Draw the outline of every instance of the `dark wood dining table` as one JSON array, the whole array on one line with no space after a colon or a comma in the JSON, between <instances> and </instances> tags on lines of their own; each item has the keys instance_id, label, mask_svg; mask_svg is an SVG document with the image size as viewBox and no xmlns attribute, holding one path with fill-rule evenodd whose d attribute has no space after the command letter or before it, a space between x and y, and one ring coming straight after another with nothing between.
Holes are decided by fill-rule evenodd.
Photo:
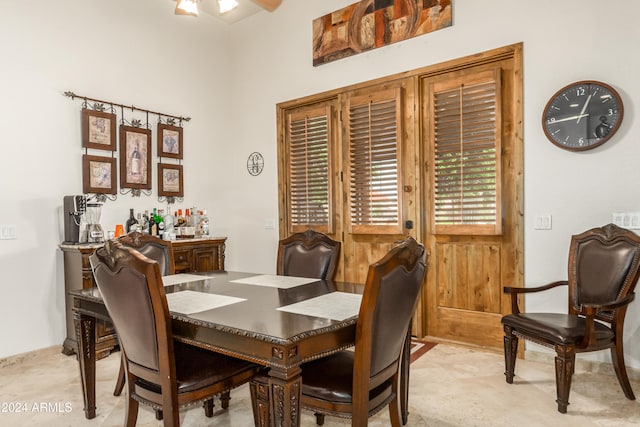
<instances>
[{"instance_id":1,"label":"dark wood dining table","mask_svg":"<svg viewBox=\"0 0 640 427\"><path fill-rule=\"evenodd\" d=\"M190 280L165 287L166 295L181 291L192 291L241 298L241 302L190 314L184 314L171 311L174 339L187 343L269 367L270 388L279 392L273 393L270 402L271 424L277 426L300 426L301 363L326 356L354 345L357 314L346 319L336 320L278 310L279 308L337 291L348 293L362 294L363 285L350 283L316 280L295 287L283 288L233 282L259 275L251 273L216 271L201 275L201 280L190 276ZM74 321L79 349L78 354L84 403L85 418L90 419L96 417L96 403L95 384L96 374L95 327L96 319L111 320L97 288L69 292L73 300ZM403 385L402 399L403 403L402 414L406 421L406 410L407 386ZM408 377L408 351L406 359L406 377Z\"/></svg>"}]
</instances>

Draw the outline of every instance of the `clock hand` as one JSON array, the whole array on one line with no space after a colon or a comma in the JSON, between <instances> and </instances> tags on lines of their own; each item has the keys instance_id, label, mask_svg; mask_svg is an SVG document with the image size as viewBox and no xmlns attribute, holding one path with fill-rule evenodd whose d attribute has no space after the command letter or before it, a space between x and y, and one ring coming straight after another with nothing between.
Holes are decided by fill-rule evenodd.
<instances>
[{"instance_id":1,"label":"clock hand","mask_svg":"<svg viewBox=\"0 0 640 427\"><path fill-rule=\"evenodd\" d=\"M577 124L579 123L584 114L592 96L590 93L577 119Z\"/></svg>"},{"instance_id":2,"label":"clock hand","mask_svg":"<svg viewBox=\"0 0 640 427\"><path fill-rule=\"evenodd\" d=\"M548 121L549 124L557 123L567 121L578 119L578 122L582 117L586 117L589 116L589 113L585 114L583 114L567 117L564 118L551 121Z\"/></svg>"}]
</instances>

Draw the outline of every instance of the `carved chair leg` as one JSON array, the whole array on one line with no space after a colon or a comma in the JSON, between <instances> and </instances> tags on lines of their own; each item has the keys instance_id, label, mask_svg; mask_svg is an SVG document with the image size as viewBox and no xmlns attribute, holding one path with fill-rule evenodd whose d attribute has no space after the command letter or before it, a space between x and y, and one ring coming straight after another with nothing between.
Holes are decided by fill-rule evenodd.
<instances>
[{"instance_id":1,"label":"carved chair leg","mask_svg":"<svg viewBox=\"0 0 640 427\"><path fill-rule=\"evenodd\" d=\"M324 424L325 416L324 414L316 413L315 414L316 420L316 424L321 426L322 425Z\"/></svg>"},{"instance_id":2,"label":"carved chair leg","mask_svg":"<svg viewBox=\"0 0 640 427\"><path fill-rule=\"evenodd\" d=\"M513 332L511 327L506 326L504 327L505 335L503 340L504 342L505 374L507 383L512 384L513 382L515 367L517 356L517 351L519 339Z\"/></svg>"},{"instance_id":3,"label":"carved chair leg","mask_svg":"<svg viewBox=\"0 0 640 427\"><path fill-rule=\"evenodd\" d=\"M209 418L213 417L214 406L214 399L212 398L203 402L204 412L205 410L205 416Z\"/></svg>"},{"instance_id":4,"label":"carved chair leg","mask_svg":"<svg viewBox=\"0 0 640 427\"><path fill-rule=\"evenodd\" d=\"M621 339L619 344L614 346L610 348L613 365L619 382L621 386L626 397L630 400L635 400L635 396L630 384L627 373L625 365L623 348Z\"/></svg>"},{"instance_id":5,"label":"carved chair leg","mask_svg":"<svg viewBox=\"0 0 640 427\"><path fill-rule=\"evenodd\" d=\"M229 405L230 397L230 392L231 391L227 390L220 395L221 407L224 409L228 409Z\"/></svg>"},{"instance_id":6,"label":"carved chair leg","mask_svg":"<svg viewBox=\"0 0 640 427\"><path fill-rule=\"evenodd\" d=\"M124 362L121 360L118 376L114 390L113 395L116 396L120 396L123 390L125 383L125 379Z\"/></svg>"},{"instance_id":7,"label":"carved chair leg","mask_svg":"<svg viewBox=\"0 0 640 427\"><path fill-rule=\"evenodd\" d=\"M557 355L555 359L556 382L558 411L561 413L566 413L569 402L569 397L572 377L575 367L575 351L572 347L556 346Z\"/></svg>"}]
</instances>

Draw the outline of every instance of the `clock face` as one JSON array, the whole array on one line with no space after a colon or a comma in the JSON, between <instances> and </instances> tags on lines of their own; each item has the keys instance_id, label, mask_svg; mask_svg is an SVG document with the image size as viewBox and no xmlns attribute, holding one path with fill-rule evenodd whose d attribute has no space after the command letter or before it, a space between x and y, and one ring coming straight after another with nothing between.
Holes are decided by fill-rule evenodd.
<instances>
[{"instance_id":1,"label":"clock face","mask_svg":"<svg viewBox=\"0 0 640 427\"><path fill-rule=\"evenodd\" d=\"M611 138L619 128L623 117L623 106L620 96L613 88L606 84L594 81L581 81L569 85L561 89L550 99L545 108L542 120L544 132L550 141L561 148L573 151L580 151L594 148L602 144Z\"/></svg>"}]
</instances>

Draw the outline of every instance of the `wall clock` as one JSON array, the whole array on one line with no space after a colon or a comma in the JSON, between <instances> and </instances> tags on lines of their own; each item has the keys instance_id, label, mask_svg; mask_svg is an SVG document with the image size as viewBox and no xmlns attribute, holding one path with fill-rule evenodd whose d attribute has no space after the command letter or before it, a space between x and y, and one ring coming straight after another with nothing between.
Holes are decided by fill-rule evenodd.
<instances>
[{"instance_id":1,"label":"wall clock","mask_svg":"<svg viewBox=\"0 0 640 427\"><path fill-rule=\"evenodd\" d=\"M258 152L254 152L249 155L247 162L247 169L250 175L255 176L259 175L263 170L264 164L264 160L262 154Z\"/></svg>"},{"instance_id":2,"label":"wall clock","mask_svg":"<svg viewBox=\"0 0 640 427\"><path fill-rule=\"evenodd\" d=\"M610 86L604 83L596 81L578 81L564 87L554 94L548 102L543 112L542 123L545 134L552 143L561 148L572 151L580 151L592 149L603 144L611 138L619 128L623 117L623 105L619 94Z\"/></svg>"}]
</instances>

